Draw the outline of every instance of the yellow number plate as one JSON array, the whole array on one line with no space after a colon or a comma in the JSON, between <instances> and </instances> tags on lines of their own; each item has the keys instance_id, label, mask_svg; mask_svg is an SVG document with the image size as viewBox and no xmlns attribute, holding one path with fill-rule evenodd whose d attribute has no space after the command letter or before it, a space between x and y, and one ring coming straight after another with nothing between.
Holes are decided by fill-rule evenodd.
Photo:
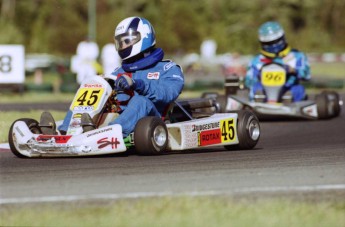
<instances>
[{"instance_id":1,"label":"yellow number plate","mask_svg":"<svg viewBox=\"0 0 345 227\"><path fill-rule=\"evenodd\" d=\"M221 142L224 143L231 142L235 140L236 138L236 132L237 134L236 127L236 121L232 118L224 120L222 120L220 121L221 135Z\"/></svg>"},{"instance_id":2,"label":"yellow number plate","mask_svg":"<svg viewBox=\"0 0 345 227\"><path fill-rule=\"evenodd\" d=\"M71 109L72 111L78 108L81 110L93 110L97 109L101 98L104 92L104 89L102 88L82 88L80 89L79 89L77 94L75 97L71 106Z\"/></svg>"},{"instance_id":3,"label":"yellow number plate","mask_svg":"<svg viewBox=\"0 0 345 227\"><path fill-rule=\"evenodd\" d=\"M280 86L284 85L284 84L286 80L286 76L285 72L279 71L276 72L272 71L265 71L267 72L263 72L261 76L262 76L261 80L263 85L266 86Z\"/></svg>"}]
</instances>

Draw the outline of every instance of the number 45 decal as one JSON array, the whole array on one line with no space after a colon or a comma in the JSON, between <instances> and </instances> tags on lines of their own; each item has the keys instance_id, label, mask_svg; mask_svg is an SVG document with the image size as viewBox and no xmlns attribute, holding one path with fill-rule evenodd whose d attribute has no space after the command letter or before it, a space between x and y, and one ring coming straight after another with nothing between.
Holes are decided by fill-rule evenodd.
<instances>
[{"instance_id":1,"label":"number 45 decal","mask_svg":"<svg viewBox=\"0 0 345 227\"><path fill-rule=\"evenodd\" d=\"M102 89L97 89L81 88L78 92L78 93L75 97L75 99L73 103L73 107L80 106L92 106L95 108L97 108L99 102L104 90Z\"/></svg>"},{"instance_id":2,"label":"number 45 decal","mask_svg":"<svg viewBox=\"0 0 345 227\"><path fill-rule=\"evenodd\" d=\"M86 91L81 94L81 95L77 100L80 106L84 106L85 104L84 105L85 101L87 105L90 106L94 105L97 102L98 98L97 96L100 92L100 90L95 90L89 93L87 89Z\"/></svg>"},{"instance_id":3,"label":"number 45 decal","mask_svg":"<svg viewBox=\"0 0 345 227\"><path fill-rule=\"evenodd\" d=\"M220 121L221 131L221 139L222 143L226 142L230 142L235 140L236 138L236 121L232 118L224 120L222 120Z\"/></svg>"}]
</instances>

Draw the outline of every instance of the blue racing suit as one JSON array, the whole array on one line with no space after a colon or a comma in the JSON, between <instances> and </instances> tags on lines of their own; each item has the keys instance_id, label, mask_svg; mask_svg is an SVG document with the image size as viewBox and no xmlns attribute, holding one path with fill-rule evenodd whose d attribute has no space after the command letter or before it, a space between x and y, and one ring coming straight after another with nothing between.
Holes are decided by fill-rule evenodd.
<instances>
[{"instance_id":1,"label":"blue racing suit","mask_svg":"<svg viewBox=\"0 0 345 227\"><path fill-rule=\"evenodd\" d=\"M140 119L146 116L156 116L161 117L170 103L177 99L183 88L184 84L184 77L181 68L172 61L160 61L153 67L132 72L127 72L122 68L120 68L114 72L112 74L118 77L124 74L129 75L133 80L140 79L144 81L144 89L140 92L135 91L132 97L124 93L117 94L118 101L125 101L129 100L128 104L120 106L123 111L115 121L111 122L110 125L115 124L121 124L124 138L130 133L133 132L136 124Z\"/></svg>"},{"instance_id":2,"label":"blue racing suit","mask_svg":"<svg viewBox=\"0 0 345 227\"><path fill-rule=\"evenodd\" d=\"M138 91L134 91L131 95L126 92L118 91L117 99L120 103L120 115L109 125L118 124L122 125L122 132L124 137L127 137L132 131L133 133L136 124L140 119L146 116L156 116L161 117L170 103L177 99L184 86L184 76L182 70L175 62L168 60L163 60L162 50L161 49L156 53L156 58L152 55L154 59L141 59L138 64L134 63L130 64L122 64L122 67L116 69L112 74L118 77L124 74L132 78L135 84L135 80L142 80L144 86ZM59 130L67 131L68 125L70 121L72 113L70 110L66 116L63 123L59 128Z\"/></svg>"},{"instance_id":3,"label":"blue racing suit","mask_svg":"<svg viewBox=\"0 0 345 227\"><path fill-rule=\"evenodd\" d=\"M290 91L292 95L294 101L300 101L305 99L305 90L303 86L298 82L301 80L309 80L311 76L310 75L310 68L308 60L305 54L299 51L293 49L289 50L287 54L270 58L266 57L265 55L261 54L256 55L249 64L247 70L245 81L245 85L249 90L249 99L253 101L255 93L259 91L263 91L263 87L260 81L261 68L266 64L274 62L283 65L286 69L290 68L295 69L293 73L287 71L287 81L284 86L284 91Z\"/></svg>"}]
</instances>

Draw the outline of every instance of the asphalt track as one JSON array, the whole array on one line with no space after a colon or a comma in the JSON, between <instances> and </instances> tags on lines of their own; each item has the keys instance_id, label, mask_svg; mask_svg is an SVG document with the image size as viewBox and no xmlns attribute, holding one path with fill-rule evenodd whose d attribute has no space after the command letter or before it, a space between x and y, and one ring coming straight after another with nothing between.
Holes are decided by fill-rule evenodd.
<instances>
[{"instance_id":1,"label":"asphalt track","mask_svg":"<svg viewBox=\"0 0 345 227\"><path fill-rule=\"evenodd\" d=\"M228 194L232 195L245 194L256 195L281 192L291 194L321 192L325 192L334 199L345 199L345 110L343 109L340 116L334 119L319 121L281 121L261 122L261 138L255 149L227 151L220 147L213 149L194 150L157 156L138 156L134 154L103 156L99 157L32 159L20 159L14 156L8 149L0 148L0 204L85 200L108 200L120 198L128 198L169 195L215 195Z\"/></svg>"}]
</instances>

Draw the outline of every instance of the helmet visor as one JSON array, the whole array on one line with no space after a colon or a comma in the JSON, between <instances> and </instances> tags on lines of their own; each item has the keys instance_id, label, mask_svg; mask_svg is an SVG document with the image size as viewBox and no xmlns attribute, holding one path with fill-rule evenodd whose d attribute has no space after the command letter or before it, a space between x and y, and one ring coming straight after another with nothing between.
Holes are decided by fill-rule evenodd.
<instances>
[{"instance_id":1,"label":"helmet visor","mask_svg":"<svg viewBox=\"0 0 345 227\"><path fill-rule=\"evenodd\" d=\"M273 53L278 53L284 49L287 46L284 35L283 37L280 38L274 41L268 42L261 42L262 49L268 52Z\"/></svg>"},{"instance_id":2,"label":"helmet visor","mask_svg":"<svg viewBox=\"0 0 345 227\"><path fill-rule=\"evenodd\" d=\"M129 47L140 41L141 37L139 32L137 31L129 30L128 32L115 36L114 41L115 39L115 46L118 52L119 51L120 51Z\"/></svg>"}]
</instances>

